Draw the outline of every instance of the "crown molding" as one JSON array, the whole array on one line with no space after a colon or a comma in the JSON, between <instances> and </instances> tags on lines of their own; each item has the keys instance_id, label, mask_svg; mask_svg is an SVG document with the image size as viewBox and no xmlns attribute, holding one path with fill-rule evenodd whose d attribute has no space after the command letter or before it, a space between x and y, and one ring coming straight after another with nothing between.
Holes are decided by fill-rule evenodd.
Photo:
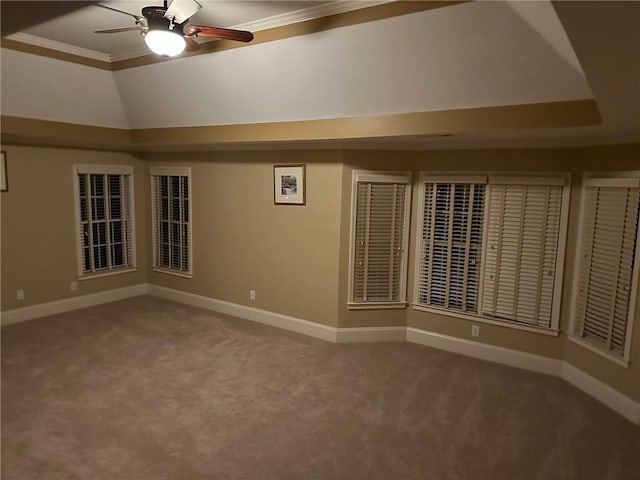
<instances>
[{"instance_id":1,"label":"crown molding","mask_svg":"<svg viewBox=\"0 0 640 480\"><path fill-rule=\"evenodd\" d=\"M111 55L31 35L19 33L3 38L1 47L114 71L156 63L169 61L236 48L240 48L290 37L402 15L467 3L472 0L437 0L411 1L383 0L340 0L326 3L229 27L249 30L257 34L251 44L239 44L231 41L217 40L202 42L200 50L169 59L159 57L143 47L122 55ZM326 18L334 19L330 25L321 20Z\"/></svg>"},{"instance_id":2,"label":"crown molding","mask_svg":"<svg viewBox=\"0 0 640 480\"><path fill-rule=\"evenodd\" d=\"M7 39L37 47L54 50L76 56L84 57L102 62L111 62L112 60L111 55L61 42L42 38L37 36L19 32L6 37Z\"/></svg>"},{"instance_id":3,"label":"crown molding","mask_svg":"<svg viewBox=\"0 0 640 480\"><path fill-rule=\"evenodd\" d=\"M333 1L328 3L284 13L249 22L228 27L229 28L248 30L254 32L260 31L283 26L370 7L392 2L394 0L362 0L350 1ZM103 62L111 63L140 57L149 54L148 48L142 47L122 55L112 55L85 48L32 35L18 32L6 37L7 39L41 48L52 50Z\"/></svg>"},{"instance_id":4,"label":"crown molding","mask_svg":"<svg viewBox=\"0 0 640 480\"><path fill-rule=\"evenodd\" d=\"M142 41L140 48L133 50L128 53L119 55L109 55L111 63L124 61L131 60L145 56L150 55L150 50Z\"/></svg>"},{"instance_id":5,"label":"crown molding","mask_svg":"<svg viewBox=\"0 0 640 480\"><path fill-rule=\"evenodd\" d=\"M393 0L376 0L370 1L366 0L348 1L340 0L284 13L229 27L229 28L247 30L254 32L320 18L339 14L392 2Z\"/></svg>"}]
</instances>

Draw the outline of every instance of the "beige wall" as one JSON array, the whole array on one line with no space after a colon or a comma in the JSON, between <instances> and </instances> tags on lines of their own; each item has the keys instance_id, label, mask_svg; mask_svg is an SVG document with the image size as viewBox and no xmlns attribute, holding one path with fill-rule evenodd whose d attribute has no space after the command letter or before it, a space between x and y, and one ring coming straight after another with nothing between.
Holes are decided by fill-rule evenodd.
<instances>
[{"instance_id":1,"label":"beige wall","mask_svg":"<svg viewBox=\"0 0 640 480\"><path fill-rule=\"evenodd\" d=\"M191 280L156 272L149 274L151 283L237 304L248 306L337 327L340 219L342 178L341 152L335 151L282 151L278 152L228 152L190 153L188 162L178 161L185 155L165 154L148 154L149 165L188 166L192 168L193 212L193 276ZM274 205L273 168L274 164L295 164L306 163L306 206ZM249 290L256 290L256 301L249 301Z\"/></svg>"},{"instance_id":2,"label":"beige wall","mask_svg":"<svg viewBox=\"0 0 640 480\"><path fill-rule=\"evenodd\" d=\"M352 174L354 170L377 170L412 171L414 152L382 151L345 151L344 156L343 182L341 205L340 270L338 290L339 296L338 323L340 327L368 327L391 326L404 326L406 322L406 309L382 309L378 310L358 309L347 309L349 282L349 262L351 215Z\"/></svg>"},{"instance_id":3,"label":"beige wall","mask_svg":"<svg viewBox=\"0 0 640 480\"><path fill-rule=\"evenodd\" d=\"M143 161L127 154L31 147L5 147L9 160L9 192L2 193L2 311L83 294L147 282L211 298L337 327L405 325L470 340L470 321L406 308L398 310L347 310L352 171L356 169L412 170L414 185L410 240L408 297L411 301L418 176L420 171L571 171L573 181L561 316L561 334L556 337L481 323L480 342L564 360L640 402L640 307L637 311L630 366L625 368L567 340L575 245L577 238L580 176L586 170L640 170L640 145L629 146L547 150L513 150L396 152L392 151L297 151L148 153ZM131 164L135 169L138 272L79 282L78 293L69 292L69 282L77 278L73 187L71 168L74 163ZM194 278L187 279L151 271L149 204L149 167L155 165L192 167ZM307 206L278 206L273 203L273 164L307 164ZM25 301L16 301L16 289L25 289ZM249 301L250 289L256 290L256 301Z\"/></svg>"},{"instance_id":4,"label":"beige wall","mask_svg":"<svg viewBox=\"0 0 640 480\"><path fill-rule=\"evenodd\" d=\"M0 194L2 231L1 236L1 301L2 311L138 284L146 282L146 206L143 195L145 175L143 161L129 154L49 148L5 146L8 172L9 190ZM137 271L99 278L78 281L78 289L74 293L70 289L70 281L78 280L73 167L77 163L126 164L134 167L136 205ZM25 300L17 300L16 292L19 288L25 291Z\"/></svg>"}]
</instances>

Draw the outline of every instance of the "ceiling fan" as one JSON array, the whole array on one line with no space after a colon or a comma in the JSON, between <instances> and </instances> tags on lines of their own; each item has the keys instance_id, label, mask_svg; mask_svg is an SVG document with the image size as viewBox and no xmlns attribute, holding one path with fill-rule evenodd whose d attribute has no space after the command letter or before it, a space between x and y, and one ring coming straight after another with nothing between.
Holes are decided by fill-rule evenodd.
<instances>
[{"instance_id":1,"label":"ceiling fan","mask_svg":"<svg viewBox=\"0 0 640 480\"><path fill-rule=\"evenodd\" d=\"M173 0L169 6L167 0L164 0L164 6L148 6L141 9L142 16L137 15L102 4L95 4L100 7L130 16L135 19L135 26L94 31L101 34L116 33L138 30L144 36L145 42L153 52L166 57L172 57L180 54L183 50L192 51L201 49L201 44L196 41L196 37L206 37L246 42L250 42L253 38L253 34L247 31L200 25L187 24L190 18L203 7L195 0Z\"/></svg>"}]
</instances>

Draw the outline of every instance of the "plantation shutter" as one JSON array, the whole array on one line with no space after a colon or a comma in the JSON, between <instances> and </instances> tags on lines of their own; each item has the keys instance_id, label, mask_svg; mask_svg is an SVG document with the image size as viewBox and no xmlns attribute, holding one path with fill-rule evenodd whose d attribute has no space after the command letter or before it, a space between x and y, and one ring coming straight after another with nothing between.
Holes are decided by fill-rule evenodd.
<instances>
[{"instance_id":1,"label":"plantation shutter","mask_svg":"<svg viewBox=\"0 0 640 480\"><path fill-rule=\"evenodd\" d=\"M443 179L424 178L422 224L420 252L421 256L418 275L418 304L476 313L478 300L480 263L483 229L484 196L485 192L484 178L456 179L454 183Z\"/></svg>"},{"instance_id":2,"label":"plantation shutter","mask_svg":"<svg viewBox=\"0 0 640 480\"><path fill-rule=\"evenodd\" d=\"M401 182L392 182L372 181L368 178L356 182L355 226L353 256L353 270L352 299L354 303L379 302L399 302L404 301L405 252L407 235L406 228L409 191L408 179Z\"/></svg>"},{"instance_id":3,"label":"plantation shutter","mask_svg":"<svg viewBox=\"0 0 640 480\"><path fill-rule=\"evenodd\" d=\"M553 324L553 299L560 230L562 198L564 178L490 178L488 202L487 244L483 285L482 312L485 316L522 323L543 328L551 328Z\"/></svg>"},{"instance_id":4,"label":"plantation shutter","mask_svg":"<svg viewBox=\"0 0 640 480\"><path fill-rule=\"evenodd\" d=\"M638 233L638 221L640 205L640 187L638 179L588 179L585 183L582 241L578 267L578 287L574 312L574 334L616 356L624 358L627 354L631 323L631 301Z\"/></svg>"}]
</instances>

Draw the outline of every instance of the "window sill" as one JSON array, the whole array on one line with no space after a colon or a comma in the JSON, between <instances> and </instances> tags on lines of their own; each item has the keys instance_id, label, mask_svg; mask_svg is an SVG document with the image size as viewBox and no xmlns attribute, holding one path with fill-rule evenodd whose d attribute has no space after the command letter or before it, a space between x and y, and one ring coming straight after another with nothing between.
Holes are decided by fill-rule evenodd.
<instances>
[{"instance_id":1,"label":"window sill","mask_svg":"<svg viewBox=\"0 0 640 480\"><path fill-rule=\"evenodd\" d=\"M499 326L514 329L550 336L559 336L559 330L555 329L547 329L515 323L511 323L507 321L502 321L484 317L449 310L427 307L417 304L412 304L413 310L423 311L468 320L475 322Z\"/></svg>"},{"instance_id":2,"label":"window sill","mask_svg":"<svg viewBox=\"0 0 640 480\"><path fill-rule=\"evenodd\" d=\"M570 341L579 345L609 360L623 367L628 368L629 364L627 359L615 356L607 351L576 336L572 334L569 334L568 337Z\"/></svg>"},{"instance_id":3,"label":"window sill","mask_svg":"<svg viewBox=\"0 0 640 480\"><path fill-rule=\"evenodd\" d=\"M77 277L79 281L89 280L127 273L129 273L137 271L137 266L132 268L128 268L124 269L113 270L102 272L91 273L81 274Z\"/></svg>"},{"instance_id":4,"label":"window sill","mask_svg":"<svg viewBox=\"0 0 640 480\"><path fill-rule=\"evenodd\" d=\"M153 271L160 273L171 275L179 277L191 279L192 277L192 273L181 272L168 269L166 269L158 267L153 267Z\"/></svg>"},{"instance_id":5,"label":"window sill","mask_svg":"<svg viewBox=\"0 0 640 480\"><path fill-rule=\"evenodd\" d=\"M347 306L349 310L360 310L383 309L403 309L407 307L407 302L372 302L362 303L348 302Z\"/></svg>"}]
</instances>

